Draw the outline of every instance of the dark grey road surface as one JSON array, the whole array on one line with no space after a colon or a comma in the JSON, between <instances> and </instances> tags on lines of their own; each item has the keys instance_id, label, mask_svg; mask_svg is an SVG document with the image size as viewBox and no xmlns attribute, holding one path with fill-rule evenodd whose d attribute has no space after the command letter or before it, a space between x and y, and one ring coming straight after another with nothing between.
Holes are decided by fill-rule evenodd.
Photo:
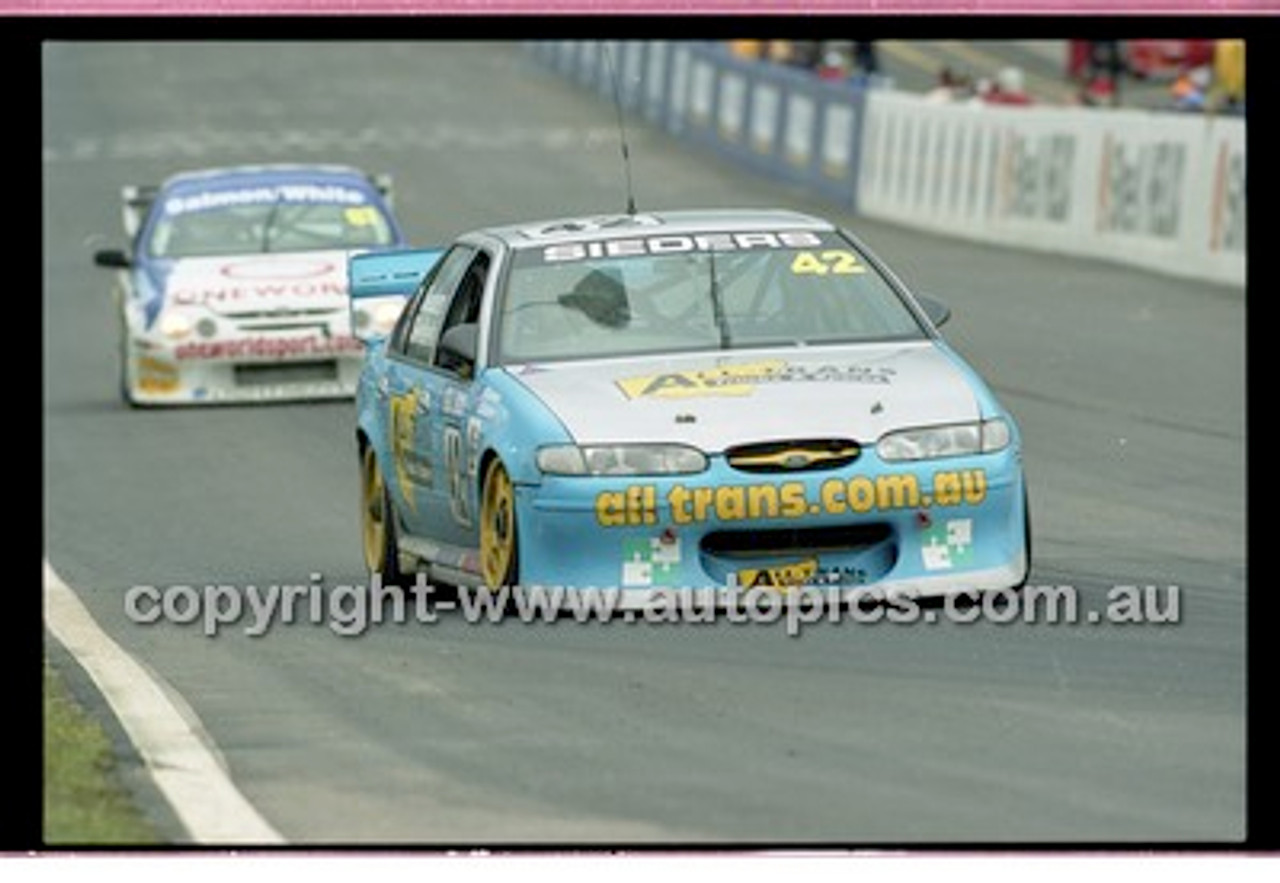
<instances>
[{"instance_id":1,"label":"dark grey road surface","mask_svg":"<svg viewBox=\"0 0 1280 883\"><path fill-rule=\"evenodd\" d=\"M468 625L459 621L382 627L344 639L322 624L281 625L257 639L234 627L212 640L191 626L137 625L125 618L123 595L132 586L288 584L361 582L351 404L130 412L116 399L116 327L105 272L90 265L92 247L121 242L118 187L190 167L242 161L339 160L395 174L402 215L416 243L435 243L473 225L624 207L614 108L532 67L514 44L255 43L48 44L44 59L44 454L47 557L113 636L190 702L245 795L294 843L503 844L780 844L1236 842L1245 835L1245 308L1244 293L1100 263L981 247L846 218L915 288L946 298L955 313L948 336L995 384L1024 427L1037 556L1031 586L1073 586L1083 611L1103 611L1113 585L1156 586L1166 614L1176 585L1176 624L821 624L789 638L781 625ZM829 213L828 207L715 163L630 120L639 207L780 205Z\"/></svg>"}]
</instances>

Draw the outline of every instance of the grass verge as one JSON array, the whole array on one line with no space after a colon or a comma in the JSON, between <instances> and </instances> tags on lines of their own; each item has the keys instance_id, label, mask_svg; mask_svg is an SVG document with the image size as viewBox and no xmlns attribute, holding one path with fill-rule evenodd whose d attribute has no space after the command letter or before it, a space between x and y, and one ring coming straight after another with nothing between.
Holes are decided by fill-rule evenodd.
<instances>
[{"instance_id":1,"label":"grass verge","mask_svg":"<svg viewBox=\"0 0 1280 883\"><path fill-rule=\"evenodd\" d=\"M160 835L136 806L119 779L111 743L104 729L75 701L58 674L46 661L44 668L43 710L44 720L43 841L47 846L156 845L162 842Z\"/></svg>"}]
</instances>

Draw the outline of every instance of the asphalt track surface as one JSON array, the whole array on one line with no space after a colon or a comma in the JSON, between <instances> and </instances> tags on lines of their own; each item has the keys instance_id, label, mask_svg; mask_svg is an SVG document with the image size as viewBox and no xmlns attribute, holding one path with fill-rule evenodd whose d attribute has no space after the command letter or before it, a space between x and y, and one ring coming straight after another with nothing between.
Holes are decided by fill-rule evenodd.
<instances>
[{"instance_id":1,"label":"asphalt track surface","mask_svg":"<svg viewBox=\"0 0 1280 883\"><path fill-rule=\"evenodd\" d=\"M778 845L1235 843L1246 834L1246 530L1244 292L1101 263L982 247L853 218L844 219L916 289L944 298L954 310L947 336L990 380L1024 427L1036 556L1030 584L1074 587L1083 609L1102 610L1114 585L1179 587L1176 624L814 623L792 638L781 625L526 624L408 623L341 638L323 623L282 625L257 638L234 626L209 639L195 626L134 624L122 602L130 586L300 584L321 573L325 586L365 582L359 551L353 409L350 403L131 412L116 397L116 330L107 272L91 266L92 247L121 244L118 188L185 168L244 161L346 161L395 174L399 211L415 243L431 244L486 223L624 208L614 107L536 68L512 43L48 44L44 51L44 501L47 558L114 639L188 704L242 792L290 843L437 845ZM727 167L628 119L639 207L784 206L838 215L830 206Z\"/></svg>"}]
</instances>

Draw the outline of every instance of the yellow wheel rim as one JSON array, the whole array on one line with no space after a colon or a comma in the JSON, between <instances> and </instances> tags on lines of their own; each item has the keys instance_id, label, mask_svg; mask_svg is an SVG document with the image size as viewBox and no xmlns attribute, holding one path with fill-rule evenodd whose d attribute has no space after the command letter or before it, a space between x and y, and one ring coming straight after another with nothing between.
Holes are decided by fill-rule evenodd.
<instances>
[{"instance_id":1,"label":"yellow wheel rim","mask_svg":"<svg viewBox=\"0 0 1280 883\"><path fill-rule=\"evenodd\" d=\"M482 577L489 588L500 588L510 580L516 549L514 498L512 484L503 466L495 458L486 471L480 510L480 545Z\"/></svg>"},{"instance_id":2,"label":"yellow wheel rim","mask_svg":"<svg viewBox=\"0 0 1280 883\"><path fill-rule=\"evenodd\" d=\"M370 573L382 571L386 536L386 528L382 479L372 447L370 446L364 452L362 463L362 526L363 548L366 565Z\"/></svg>"}]
</instances>

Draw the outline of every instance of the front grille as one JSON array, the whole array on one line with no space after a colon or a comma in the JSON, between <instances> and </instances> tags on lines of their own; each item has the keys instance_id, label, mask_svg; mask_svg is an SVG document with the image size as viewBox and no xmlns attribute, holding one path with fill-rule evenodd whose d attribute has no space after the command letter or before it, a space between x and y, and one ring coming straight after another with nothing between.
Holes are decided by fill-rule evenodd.
<instances>
[{"instance_id":1,"label":"front grille","mask_svg":"<svg viewBox=\"0 0 1280 883\"><path fill-rule=\"evenodd\" d=\"M830 438L780 441L740 445L725 450L726 461L734 468L740 471L752 473L775 473L815 471L840 468L854 462L860 454L861 447L854 440Z\"/></svg>"},{"instance_id":2,"label":"front grille","mask_svg":"<svg viewBox=\"0 0 1280 883\"><path fill-rule=\"evenodd\" d=\"M861 525L740 531L718 531L707 534L700 542L702 553L719 558L759 558L800 554L855 552L869 548L890 538L891 530L888 524Z\"/></svg>"},{"instance_id":3,"label":"front grille","mask_svg":"<svg viewBox=\"0 0 1280 883\"><path fill-rule=\"evenodd\" d=\"M341 308L326 307L322 308L290 309L223 310L219 313L223 316L240 320L257 320L262 319L273 320L294 319L314 317L329 317L344 310Z\"/></svg>"},{"instance_id":4,"label":"front grille","mask_svg":"<svg viewBox=\"0 0 1280 883\"><path fill-rule=\"evenodd\" d=\"M293 336L299 336L308 331L313 338L323 340L332 338L327 323L268 322L258 321L236 321L235 327L238 332L245 333L273 333L284 332Z\"/></svg>"},{"instance_id":5,"label":"front grille","mask_svg":"<svg viewBox=\"0 0 1280 883\"><path fill-rule=\"evenodd\" d=\"M338 379L338 366L335 360L248 364L234 365L234 377L236 385L247 386L333 381Z\"/></svg>"}]
</instances>

